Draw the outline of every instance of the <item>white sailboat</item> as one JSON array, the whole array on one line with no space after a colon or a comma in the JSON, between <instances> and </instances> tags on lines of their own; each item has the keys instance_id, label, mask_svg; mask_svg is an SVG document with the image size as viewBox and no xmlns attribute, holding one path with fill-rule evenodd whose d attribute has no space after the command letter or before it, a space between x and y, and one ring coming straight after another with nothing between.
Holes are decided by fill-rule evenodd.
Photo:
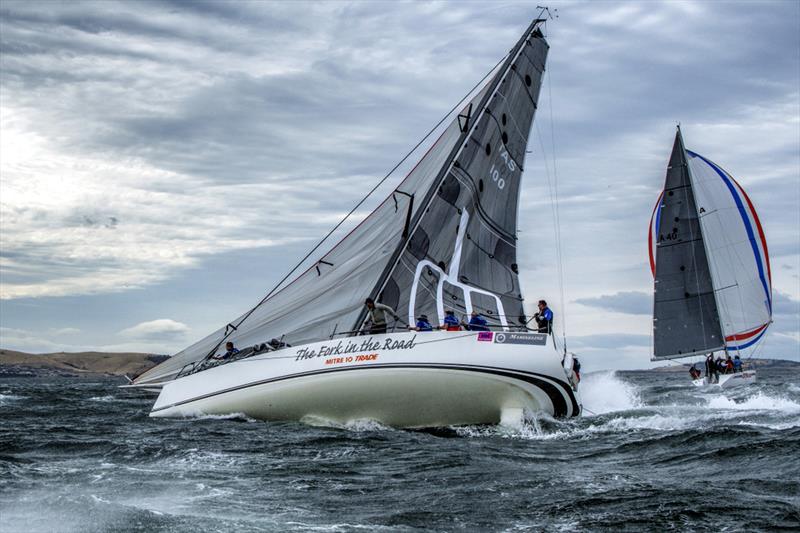
<instances>
[{"instance_id":1,"label":"white sailboat","mask_svg":"<svg viewBox=\"0 0 800 533\"><path fill-rule=\"evenodd\" d=\"M650 265L654 276L654 312L653 316L654 350L652 360L691 358L716 353L734 355L740 360L749 358L762 340L772 320L771 273L767 245L763 229L753 204L744 190L730 174L705 157L685 149L679 127L667 170L665 185L651 217L649 236ZM753 383L756 379L756 370L744 370L733 373L715 372L706 364L706 375L693 380L696 386L716 386L727 388Z\"/></svg>"},{"instance_id":2,"label":"white sailboat","mask_svg":"<svg viewBox=\"0 0 800 533\"><path fill-rule=\"evenodd\" d=\"M538 411L561 417L577 416L581 411L572 356L556 349L552 335L528 330L516 261L518 196L525 155L549 47L540 29L544 21L536 18L482 87L478 88L420 162L376 210L294 280L270 292L259 304L217 331L136 378L130 386L161 391L150 415L156 417L240 413L264 420L298 420L320 418L336 422L367 418L402 428L508 422ZM488 331L409 331L406 326L422 314L441 324L448 310L465 317L476 311L488 321ZM401 317L386 328L369 326L365 298L387 305ZM213 359L229 341L242 350L223 365Z\"/></svg>"}]
</instances>

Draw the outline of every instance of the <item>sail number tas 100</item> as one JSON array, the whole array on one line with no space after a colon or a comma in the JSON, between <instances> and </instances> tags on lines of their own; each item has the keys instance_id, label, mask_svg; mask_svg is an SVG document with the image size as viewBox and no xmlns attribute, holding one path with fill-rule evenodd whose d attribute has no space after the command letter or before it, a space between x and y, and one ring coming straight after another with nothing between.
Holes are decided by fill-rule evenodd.
<instances>
[{"instance_id":1,"label":"sail number tas 100","mask_svg":"<svg viewBox=\"0 0 800 533\"><path fill-rule=\"evenodd\" d=\"M500 174L500 169L493 163L490 169L490 176L492 180L501 191L504 188L506 181ZM501 148L500 153L500 158L505 162L505 166L512 172L516 169L516 164L505 149Z\"/></svg>"}]
</instances>

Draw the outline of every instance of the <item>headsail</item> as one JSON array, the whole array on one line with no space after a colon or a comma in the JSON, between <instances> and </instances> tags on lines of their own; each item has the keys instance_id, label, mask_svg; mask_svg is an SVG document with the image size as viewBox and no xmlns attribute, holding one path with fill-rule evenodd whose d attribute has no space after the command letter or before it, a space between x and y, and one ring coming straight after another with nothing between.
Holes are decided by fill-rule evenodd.
<instances>
[{"instance_id":1,"label":"headsail","mask_svg":"<svg viewBox=\"0 0 800 533\"><path fill-rule=\"evenodd\" d=\"M684 149L679 131L676 140L682 144L679 153L686 165L687 189L694 200L687 203L699 223L695 231L702 244L702 250L694 249L695 259L705 266L701 284L713 288L713 302L707 299L703 306L713 317L721 336L721 342L708 342L709 348L695 352L709 351L724 348L730 351L738 351L753 346L763 336L771 321L772 311L771 276L766 239L755 208L743 189L730 175L714 163L700 155ZM654 319L655 359L687 356L686 350L678 351L686 333L701 327L700 320L708 321L705 315L699 316L683 313L673 304L665 307L662 277L674 272L673 250L662 242L676 236L671 212L665 212L665 207L678 193L670 187L668 182L653 213L649 243L651 267L656 279ZM697 283L702 278L683 270L685 285L691 287L690 277ZM673 148L673 159L677 156Z\"/></svg>"},{"instance_id":2,"label":"headsail","mask_svg":"<svg viewBox=\"0 0 800 533\"><path fill-rule=\"evenodd\" d=\"M655 247L654 270L655 277L654 292L654 360L695 355L720 349L724 346L708 260L701 230L691 177L681 134L678 130L668 166L664 190L654 213Z\"/></svg>"},{"instance_id":3,"label":"headsail","mask_svg":"<svg viewBox=\"0 0 800 533\"><path fill-rule=\"evenodd\" d=\"M729 351L741 350L752 346L763 336L771 321L772 307L771 274L766 240L760 221L753 205L744 190L730 175L713 162L691 151L687 151L689 167L691 171L702 229L708 253L710 267L726 345Z\"/></svg>"},{"instance_id":4,"label":"headsail","mask_svg":"<svg viewBox=\"0 0 800 533\"><path fill-rule=\"evenodd\" d=\"M302 274L254 309L135 379L136 383L159 382L173 378L185 365L201 360L225 338L242 348L278 338L295 345L329 338L336 334L360 328L364 319L364 298L371 296L397 309L399 314L413 319L414 312L427 310L432 320L443 307L466 311L475 307L499 324L519 326L524 319L516 265L516 214L520 179L529 129L532 123L548 46L538 27L542 20L534 20L493 78L469 102L395 191L365 220ZM440 290L432 289L431 279L438 276Z\"/></svg>"}]
</instances>

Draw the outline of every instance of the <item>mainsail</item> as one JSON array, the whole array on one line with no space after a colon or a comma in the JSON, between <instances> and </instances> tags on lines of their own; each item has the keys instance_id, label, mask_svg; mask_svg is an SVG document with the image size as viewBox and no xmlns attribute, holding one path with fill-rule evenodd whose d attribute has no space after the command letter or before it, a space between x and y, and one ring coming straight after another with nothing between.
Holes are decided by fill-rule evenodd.
<instances>
[{"instance_id":1,"label":"mainsail","mask_svg":"<svg viewBox=\"0 0 800 533\"><path fill-rule=\"evenodd\" d=\"M770 268L764 233L754 207L744 191L730 175L709 160L684 148L681 133L678 129L669 165L665 187L653 213L649 243L651 267L655 277L654 318L654 360L689 356L724 349L738 351L752 346L762 337L771 321L772 310Z\"/></svg>"},{"instance_id":2,"label":"mainsail","mask_svg":"<svg viewBox=\"0 0 800 533\"><path fill-rule=\"evenodd\" d=\"M494 75L453 120L420 162L376 210L305 272L250 311L135 379L136 383L161 382L175 377L184 366L204 359L226 339L241 347L254 346L276 337L294 346L361 329L365 320L364 299L369 296L396 309L410 323L418 313L426 313L432 321L443 319L445 308L466 314L475 308L500 328L525 328L525 321L516 265L516 228L519 187L528 135L534 117L548 46L539 28L542 19L534 20Z\"/></svg>"}]
</instances>

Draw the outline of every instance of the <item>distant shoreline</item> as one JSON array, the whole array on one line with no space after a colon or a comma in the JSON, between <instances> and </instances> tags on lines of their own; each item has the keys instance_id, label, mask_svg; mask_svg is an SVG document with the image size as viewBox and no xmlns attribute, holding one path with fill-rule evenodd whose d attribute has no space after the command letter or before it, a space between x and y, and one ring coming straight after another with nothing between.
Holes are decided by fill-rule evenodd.
<instances>
[{"instance_id":1,"label":"distant shoreline","mask_svg":"<svg viewBox=\"0 0 800 533\"><path fill-rule=\"evenodd\" d=\"M126 376L131 379L169 358L165 355L129 352L122 353L104 352L55 353L35 354L5 349L0 349L0 378L7 377L77 376Z\"/></svg>"},{"instance_id":2,"label":"distant shoreline","mask_svg":"<svg viewBox=\"0 0 800 533\"><path fill-rule=\"evenodd\" d=\"M0 378L62 376L67 377L126 376L132 379L170 357L166 355L129 352L124 353L106 352L53 353L35 354L0 348ZM800 371L800 362L782 359L759 359L744 360L747 367L757 369ZM689 371L690 363L667 365L650 369L629 370L635 372L683 373Z\"/></svg>"}]
</instances>

